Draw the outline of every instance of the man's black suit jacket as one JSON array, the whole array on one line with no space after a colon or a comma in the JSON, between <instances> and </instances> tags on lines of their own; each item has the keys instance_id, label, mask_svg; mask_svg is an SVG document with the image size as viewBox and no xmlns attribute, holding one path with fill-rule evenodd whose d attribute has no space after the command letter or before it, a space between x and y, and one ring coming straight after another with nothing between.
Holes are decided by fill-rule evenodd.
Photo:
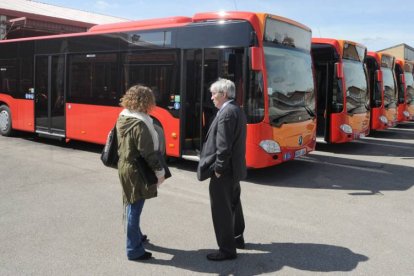
<instances>
[{"instance_id":1,"label":"man's black suit jacket","mask_svg":"<svg viewBox=\"0 0 414 276\"><path fill-rule=\"evenodd\" d=\"M200 160L197 171L197 176L200 181L210 178L214 172L221 174L232 171L234 181L238 181L246 177L246 162L245 158L246 144L246 118L244 113L238 105L232 100L220 110L211 125L207 134L200 156Z\"/></svg>"}]
</instances>

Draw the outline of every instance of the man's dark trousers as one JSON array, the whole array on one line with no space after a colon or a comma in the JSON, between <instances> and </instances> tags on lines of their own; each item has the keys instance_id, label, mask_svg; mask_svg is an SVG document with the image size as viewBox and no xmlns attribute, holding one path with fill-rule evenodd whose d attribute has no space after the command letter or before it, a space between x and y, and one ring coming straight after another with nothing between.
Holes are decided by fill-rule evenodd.
<instances>
[{"instance_id":1,"label":"man's dark trousers","mask_svg":"<svg viewBox=\"0 0 414 276\"><path fill-rule=\"evenodd\" d=\"M214 173L210 180L210 184L209 189L213 223L214 228L217 241L220 251L226 254L232 255L236 254L236 249L235 238L243 234L245 227L244 219L240 197L241 190L239 181L234 181L232 171L227 171L218 178L217 178Z\"/></svg>"}]
</instances>

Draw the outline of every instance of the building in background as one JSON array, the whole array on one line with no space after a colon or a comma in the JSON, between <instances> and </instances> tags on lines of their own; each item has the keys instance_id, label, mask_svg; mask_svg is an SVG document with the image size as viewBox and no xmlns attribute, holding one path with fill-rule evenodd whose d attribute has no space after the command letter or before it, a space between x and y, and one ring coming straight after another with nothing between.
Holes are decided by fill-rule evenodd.
<instances>
[{"instance_id":1,"label":"building in background","mask_svg":"<svg viewBox=\"0 0 414 276\"><path fill-rule=\"evenodd\" d=\"M377 51L380 53L387 53L392 55L396 57L401 59L406 60L414 61L414 48L406 44L402 43L382 50Z\"/></svg>"},{"instance_id":2,"label":"building in background","mask_svg":"<svg viewBox=\"0 0 414 276\"><path fill-rule=\"evenodd\" d=\"M56 6L28 0L0 0L0 40L7 39L55 34L81 32L87 31L91 27L98 24L103 24L130 21L127 19L103 15L84 11Z\"/></svg>"}]
</instances>

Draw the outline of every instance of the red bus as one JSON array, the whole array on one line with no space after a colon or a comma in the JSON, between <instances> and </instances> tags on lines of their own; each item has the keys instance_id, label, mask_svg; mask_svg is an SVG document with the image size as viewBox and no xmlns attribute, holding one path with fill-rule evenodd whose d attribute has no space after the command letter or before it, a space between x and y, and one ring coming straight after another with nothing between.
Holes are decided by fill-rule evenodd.
<instances>
[{"instance_id":1,"label":"red bus","mask_svg":"<svg viewBox=\"0 0 414 276\"><path fill-rule=\"evenodd\" d=\"M125 90L133 84L140 83L152 88L156 96L157 106L151 114L155 122L163 128L166 141L166 152L168 156L197 160L201 146L209 125L216 113L208 88L218 77L229 78L235 82L237 91L237 101L245 111L248 123L246 160L249 167L258 168L275 165L310 152L315 148L316 119L314 115L315 103L312 65L310 52L311 31L308 27L286 18L267 14L245 12L198 13L191 17L176 17L100 25L91 28L88 32L71 34L26 38L0 42L0 131L2 135L10 135L13 130L22 130L65 139L71 139L103 144L120 111L119 100Z\"/></svg>"},{"instance_id":2,"label":"red bus","mask_svg":"<svg viewBox=\"0 0 414 276\"><path fill-rule=\"evenodd\" d=\"M407 109L407 101L405 77L404 68L405 63L404 60L400 59L396 59L395 63L394 72L397 86L398 94L398 98L397 96L398 101L397 110L397 122L402 122L406 121L410 119L410 115Z\"/></svg>"},{"instance_id":3,"label":"red bus","mask_svg":"<svg viewBox=\"0 0 414 276\"><path fill-rule=\"evenodd\" d=\"M371 118L370 124L371 130L382 130L396 125L397 119L397 89L394 74L395 57L385 53L368 52L366 60L366 65L367 65L370 87Z\"/></svg>"},{"instance_id":4,"label":"red bus","mask_svg":"<svg viewBox=\"0 0 414 276\"><path fill-rule=\"evenodd\" d=\"M414 66L413 62L405 61L404 62L405 89L406 91L406 104L408 115L408 120L414 120L414 81L413 77L414 71Z\"/></svg>"},{"instance_id":5,"label":"red bus","mask_svg":"<svg viewBox=\"0 0 414 276\"><path fill-rule=\"evenodd\" d=\"M326 38L312 38L312 53L316 74L317 96L317 137L328 143L342 143L351 141L365 136L369 134L369 124L370 120L369 101L368 78L364 63L367 51L365 46L351 41L341 40Z\"/></svg>"}]
</instances>

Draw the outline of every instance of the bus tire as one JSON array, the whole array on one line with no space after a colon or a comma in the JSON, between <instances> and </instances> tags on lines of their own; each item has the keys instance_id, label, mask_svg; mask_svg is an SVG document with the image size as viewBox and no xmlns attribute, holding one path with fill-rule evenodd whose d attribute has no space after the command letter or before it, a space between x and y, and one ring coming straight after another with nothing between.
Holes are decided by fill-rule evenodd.
<instances>
[{"instance_id":1,"label":"bus tire","mask_svg":"<svg viewBox=\"0 0 414 276\"><path fill-rule=\"evenodd\" d=\"M1 105L0 108L0 134L3 136L11 136L13 133L12 126L12 122L11 113L9 107L5 105Z\"/></svg>"}]
</instances>

